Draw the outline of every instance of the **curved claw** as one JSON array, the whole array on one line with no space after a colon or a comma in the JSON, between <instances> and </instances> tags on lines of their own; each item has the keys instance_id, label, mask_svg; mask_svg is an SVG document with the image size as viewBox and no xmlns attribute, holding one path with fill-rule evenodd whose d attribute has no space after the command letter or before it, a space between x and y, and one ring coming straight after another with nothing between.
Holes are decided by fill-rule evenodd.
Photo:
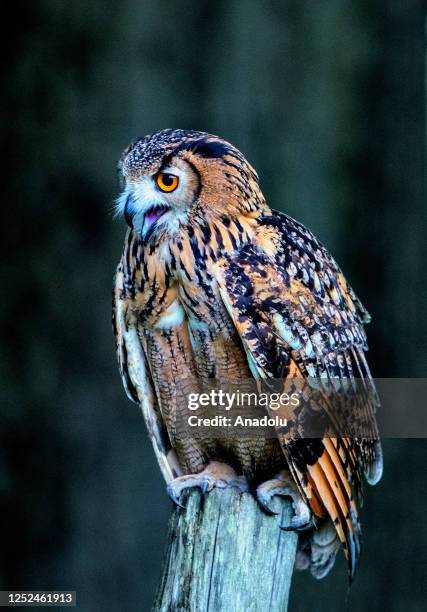
<instances>
[{"instance_id":1,"label":"curved claw","mask_svg":"<svg viewBox=\"0 0 427 612\"><path fill-rule=\"evenodd\" d=\"M293 517L293 518L288 526L280 525L280 529L284 531L305 531L309 530L313 528L313 525L311 521L305 522L304 523L301 519L299 520L294 520L298 517Z\"/></svg>"},{"instance_id":2,"label":"curved claw","mask_svg":"<svg viewBox=\"0 0 427 612\"><path fill-rule=\"evenodd\" d=\"M295 514L290 521L289 525L281 525L280 528L285 531L305 531L312 528L313 526L311 519L311 514L310 510L308 506L300 497L296 499L294 496L288 495L291 497Z\"/></svg>"},{"instance_id":3,"label":"curved claw","mask_svg":"<svg viewBox=\"0 0 427 612\"><path fill-rule=\"evenodd\" d=\"M259 493L257 497L259 503L261 507L267 514L271 516L278 515L278 512L272 510L269 504L271 500L271 498L267 496L265 496L261 493Z\"/></svg>"},{"instance_id":4,"label":"curved claw","mask_svg":"<svg viewBox=\"0 0 427 612\"><path fill-rule=\"evenodd\" d=\"M264 511L271 515L279 514L271 509L270 502L274 496L287 497L291 499L295 515L292 518L289 524L280 526L281 530L289 531L294 530L303 531L312 527L311 518L311 512L307 504L301 496L291 475L285 469L274 478L261 484L257 489L257 498L260 505Z\"/></svg>"},{"instance_id":5,"label":"curved claw","mask_svg":"<svg viewBox=\"0 0 427 612\"><path fill-rule=\"evenodd\" d=\"M203 496L204 495L210 490L210 484L208 480L206 479L207 480L203 480L200 485L200 489Z\"/></svg>"},{"instance_id":6,"label":"curved claw","mask_svg":"<svg viewBox=\"0 0 427 612\"><path fill-rule=\"evenodd\" d=\"M180 496L176 495L175 491L171 485L172 483L167 486L167 494L170 499L174 503L179 507L183 509L187 508L186 507L180 500Z\"/></svg>"}]
</instances>

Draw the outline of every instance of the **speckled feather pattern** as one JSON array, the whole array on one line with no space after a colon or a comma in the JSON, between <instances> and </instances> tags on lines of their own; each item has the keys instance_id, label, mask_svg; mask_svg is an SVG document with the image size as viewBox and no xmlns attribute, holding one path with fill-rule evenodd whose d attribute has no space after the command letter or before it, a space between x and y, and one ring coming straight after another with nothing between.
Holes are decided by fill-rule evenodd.
<instances>
[{"instance_id":1,"label":"speckled feather pattern","mask_svg":"<svg viewBox=\"0 0 427 612\"><path fill-rule=\"evenodd\" d=\"M378 481L383 466L374 415L378 401L365 356L367 348L364 326L370 318L331 256L308 229L293 219L270 209L263 198L256 172L236 148L217 137L197 131L165 130L138 140L125 151L118 165L124 178L133 180L158 171L179 156L198 174L200 186L188 214L188 222L172 233L161 227L146 240L130 228L115 282L113 318L120 369L128 397L141 404L159 464L167 481L181 474L199 472L212 460L226 461L255 484L272 476L287 465L316 517L331 520L343 545L353 574L359 553L360 527L356 508L362 497L362 472L372 482ZM342 417L351 418L371 434L368 439L339 438L306 439L295 423L294 436L277 431L277 440L237 439L233 442L216 439L213 433L201 432L192 439L180 434L174 399L176 385L215 378L235 382L252 377L260 379L295 377L308 386L310 379L341 381L343 386L356 376L366 380L363 392L355 394ZM327 396L319 389L317 407L330 422L332 431L340 431L340 410L331 411ZM163 325L171 319L174 325Z\"/></svg>"}]
</instances>

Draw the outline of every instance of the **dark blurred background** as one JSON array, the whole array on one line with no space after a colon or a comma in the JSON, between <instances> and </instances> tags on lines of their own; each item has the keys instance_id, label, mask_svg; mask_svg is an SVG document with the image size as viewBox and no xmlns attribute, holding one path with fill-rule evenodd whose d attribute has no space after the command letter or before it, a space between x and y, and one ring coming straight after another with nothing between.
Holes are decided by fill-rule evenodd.
<instances>
[{"instance_id":1,"label":"dark blurred background","mask_svg":"<svg viewBox=\"0 0 427 612\"><path fill-rule=\"evenodd\" d=\"M133 138L167 127L195 128L219 134L240 148L258 170L269 203L306 223L331 249L374 318L368 330L373 370L377 376L427 377L427 229L424 167L425 145L425 3L421 0L294 0L104 1L15 0L3 14L1 43L3 176L2 189L2 331L0 445L0 589L76 589L81 612L149 610L159 575L170 508L138 408L126 399L117 373L110 322L110 286L125 232L124 222L112 219L112 203L118 192L115 165L122 150ZM342 557L332 575L318 583L306 573L294 575L291 611L415 611L427 609L427 536L427 443L423 440L385 440L385 476L377 488L368 490L363 519L365 539L360 570L349 593Z\"/></svg>"}]
</instances>

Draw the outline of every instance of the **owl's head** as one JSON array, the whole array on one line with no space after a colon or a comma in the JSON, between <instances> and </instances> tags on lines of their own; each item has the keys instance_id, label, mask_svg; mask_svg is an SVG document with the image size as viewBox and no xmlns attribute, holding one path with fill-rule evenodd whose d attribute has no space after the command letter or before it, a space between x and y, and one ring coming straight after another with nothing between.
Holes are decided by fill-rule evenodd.
<instances>
[{"instance_id":1,"label":"owl's head","mask_svg":"<svg viewBox=\"0 0 427 612\"><path fill-rule=\"evenodd\" d=\"M119 162L119 170L124 188L116 203L117 214L123 214L129 226L139 233L144 240L161 235L168 236L175 234L182 228L195 223L213 223L217 220L237 218L242 215L256 217L265 211L266 205L258 184L258 176L242 154L232 145L218 137L203 132L172 129L167 129L134 141L124 152Z\"/></svg>"}]
</instances>

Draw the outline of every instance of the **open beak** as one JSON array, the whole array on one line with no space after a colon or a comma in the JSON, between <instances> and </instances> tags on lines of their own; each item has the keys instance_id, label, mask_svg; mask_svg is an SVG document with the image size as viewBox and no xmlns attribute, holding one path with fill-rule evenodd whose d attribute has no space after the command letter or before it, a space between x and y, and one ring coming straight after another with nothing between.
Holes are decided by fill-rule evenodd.
<instances>
[{"instance_id":1,"label":"open beak","mask_svg":"<svg viewBox=\"0 0 427 612\"><path fill-rule=\"evenodd\" d=\"M151 206L141 214L142 213L136 210L135 205L134 195L130 194L127 198L124 208L124 217L126 222L131 229L140 229L143 238L147 238L148 234L154 227L161 217L170 210L170 207L163 204L155 204ZM138 220L134 219L136 215L138 215ZM134 220L137 221L135 226Z\"/></svg>"},{"instance_id":2,"label":"open beak","mask_svg":"<svg viewBox=\"0 0 427 612\"><path fill-rule=\"evenodd\" d=\"M145 211L143 219L142 232L143 236L146 236L150 230L158 221L162 216L170 210L168 206L161 204L152 206L147 210Z\"/></svg>"},{"instance_id":3,"label":"open beak","mask_svg":"<svg viewBox=\"0 0 427 612\"><path fill-rule=\"evenodd\" d=\"M154 206L150 206L144 213L141 233L142 233L143 238L147 238L161 217L170 210L169 206L165 206L164 204L155 204Z\"/></svg>"}]
</instances>

